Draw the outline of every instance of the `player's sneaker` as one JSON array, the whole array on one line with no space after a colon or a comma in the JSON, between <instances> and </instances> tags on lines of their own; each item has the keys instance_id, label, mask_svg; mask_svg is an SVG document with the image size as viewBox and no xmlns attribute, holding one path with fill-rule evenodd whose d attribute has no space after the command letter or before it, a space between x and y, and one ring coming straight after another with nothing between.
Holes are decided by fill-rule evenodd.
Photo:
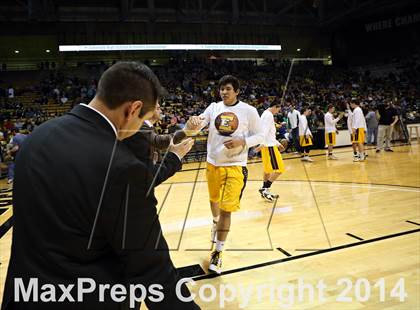
<instances>
[{"instance_id":1,"label":"player's sneaker","mask_svg":"<svg viewBox=\"0 0 420 310\"><path fill-rule=\"evenodd\" d=\"M266 188L263 187L258 190L261 196L262 197L263 197L263 193Z\"/></svg>"},{"instance_id":2,"label":"player's sneaker","mask_svg":"<svg viewBox=\"0 0 420 310\"><path fill-rule=\"evenodd\" d=\"M354 162L358 162L359 160L359 155L353 155L353 160Z\"/></svg>"},{"instance_id":3,"label":"player's sneaker","mask_svg":"<svg viewBox=\"0 0 420 310\"><path fill-rule=\"evenodd\" d=\"M304 159L304 161L311 162L315 161L314 160L308 156L305 156Z\"/></svg>"},{"instance_id":4,"label":"player's sneaker","mask_svg":"<svg viewBox=\"0 0 420 310\"><path fill-rule=\"evenodd\" d=\"M214 251L211 254L210 262L208 270L211 272L216 272L214 273L220 274L221 273L222 261L222 252Z\"/></svg>"},{"instance_id":5,"label":"player's sneaker","mask_svg":"<svg viewBox=\"0 0 420 310\"><path fill-rule=\"evenodd\" d=\"M213 222L211 230L211 241L212 243L216 243L217 231L217 221L216 223L213 219Z\"/></svg>"},{"instance_id":6,"label":"player's sneaker","mask_svg":"<svg viewBox=\"0 0 420 310\"><path fill-rule=\"evenodd\" d=\"M331 160L338 160L338 157L334 156L336 155L330 154L332 155L328 155L328 159Z\"/></svg>"},{"instance_id":7,"label":"player's sneaker","mask_svg":"<svg viewBox=\"0 0 420 310\"><path fill-rule=\"evenodd\" d=\"M362 155L360 155L356 157L352 160L355 162L362 162L366 160L366 156Z\"/></svg>"},{"instance_id":8,"label":"player's sneaker","mask_svg":"<svg viewBox=\"0 0 420 310\"><path fill-rule=\"evenodd\" d=\"M265 188L263 192L262 193L262 197L267 200L269 201L273 201L280 196L277 196L279 195L273 194L271 193L268 188L266 190Z\"/></svg>"}]
</instances>

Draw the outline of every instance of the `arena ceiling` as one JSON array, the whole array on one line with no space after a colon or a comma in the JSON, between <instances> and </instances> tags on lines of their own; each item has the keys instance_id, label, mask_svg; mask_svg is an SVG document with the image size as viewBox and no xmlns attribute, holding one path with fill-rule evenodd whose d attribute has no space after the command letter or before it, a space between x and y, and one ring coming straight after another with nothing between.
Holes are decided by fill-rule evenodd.
<instances>
[{"instance_id":1,"label":"arena ceiling","mask_svg":"<svg viewBox=\"0 0 420 310\"><path fill-rule=\"evenodd\" d=\"M253 24L279 26L301 26L330 27L352 18L374 13L383 10L389 10L419 2L415 0L257 0L118 0L0 0L0 22L17 22L21 21L48 22L115 22L186 23Z\"/></svg>"}]
</instances>

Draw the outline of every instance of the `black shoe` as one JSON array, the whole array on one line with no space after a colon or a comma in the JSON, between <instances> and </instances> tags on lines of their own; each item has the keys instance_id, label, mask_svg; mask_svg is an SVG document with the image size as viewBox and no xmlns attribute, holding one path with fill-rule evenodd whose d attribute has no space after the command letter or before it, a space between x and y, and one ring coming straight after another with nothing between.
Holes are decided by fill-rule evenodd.
<instances>
[{"instance_id":1,"label":"black shoe","mask_svg":"<svg viewBox=\"0 0 420 310\"><path fill-rule=\"evenodd\" d=\"M379 153L380 151L380 149L376 149L376 153Z\"/></svg>"},{"instance_id":2,"label":"black shoe","mask_svg":"<svg viewBox=\"0 0 420 310\"><path fill-rule=\"evenodd\" d=\"M210 262L208 270L210 271L208 272L213 272L219 274L221 273L222 263L222 252L214 251L211 254Z\"/></svg>"},{"instance_id":3,"label":"black shoe","mask_svg":"<svg viewBox=\"0 0 420 310\"><path fill-rule=\"evenodd\" d=\"M391 149L385 149L385 151L390 152L395 152Z\"/></svg>"}]
</instances>

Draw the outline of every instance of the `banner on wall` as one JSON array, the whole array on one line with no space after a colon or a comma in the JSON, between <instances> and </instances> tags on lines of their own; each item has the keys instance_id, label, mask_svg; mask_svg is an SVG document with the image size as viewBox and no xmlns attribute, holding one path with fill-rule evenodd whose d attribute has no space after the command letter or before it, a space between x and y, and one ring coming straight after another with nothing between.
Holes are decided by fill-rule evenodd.
<instances>
[{"instance_id":1,"label":"banner on wall","mask_svg":"<svg viewBox=\"0 0 420 310\"><path fill-rule=\"evenodd\" d=\"M365 24L365 28L366 32L371 32L383 30L409 25L420 22L420 12L416 12L418 13L408 15L398 16L383 20Z\"/></svg>"}]
</instances>

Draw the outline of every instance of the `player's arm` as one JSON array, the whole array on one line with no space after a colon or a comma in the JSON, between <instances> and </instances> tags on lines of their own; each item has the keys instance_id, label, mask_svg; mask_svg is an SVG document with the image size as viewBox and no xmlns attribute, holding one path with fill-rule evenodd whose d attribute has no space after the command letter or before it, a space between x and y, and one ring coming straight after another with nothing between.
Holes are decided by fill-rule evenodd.
<instances>
[{"instance_id":1,"label":"player's arm","mask_svg":"<svg viewBox=\"0 0 420 310\"><path fill-rule=\"evenodd\" d=\"M269 124L273 121L269 119L264 116L263 115L260 119L262 130L263 136L264 138L267 137L270 129L270 125L267 124ZM266 124L264 127L263 124ZM276 125L275 122L274 125Z\"/></svg>"},{"instance_id":2,"label":"player's arm","mask_svg":"<svg viewBox=\"0 0 420 310\"><path fill-rule=\"evenodd\" d=\"M336 125L341 118L343 117L344 113L340 113L337 118L333 119L332 118L332 122Z\"/></svg>"},{"instance_id":3,"label":"player's arm","mask_svg":"<svg viewBox=\"0 0 420 310\"><path fill-rule=\"evenodd\" d=\"M204 128L210 123L211 114L213 107L215 103L211 103L206 109L203 113L198 116L193 116L189 118L184 129L187 135L194 135L196 134Z\"/></svg>"},{"instance_id":4,"label":"player's arm","mask_svg":"<svg viewBox=\"0 0 420 310\"><path fill-rule=\"evenodd\" d=\"M353 114L352 130L353 134L355 134L357 129L357 128L361 128L362 126L361 127L361 122L360 118L361 116L358 112L357 110L357 112ZM362 116L363 118L363 115Z\"/></svg>"},{"instance_id":5,"label":"player's arm","mask_svg":"<svg viewBox=\"0 0 420 310\"><path fill-rule=\"evenodd\" d=\"M263 146L264 145L259 144L261 145L259 145L256 147L254 149L255 152L258 153L260 152Z\"/></svg>"},{"instance_id":6,"label":"player's arm","mask_svg":"<svg viewBox=\"0 0 420 310\"><path fill-rule=\"evenodd\" d=\"M309 128L309 126L307 126L305 130L304 136L305 134L306 138L312 137L312 134Z\"/></svg>"},{"instance_id":7,"label":"player's arm","mask_svg":"<svg viewBox=\"0 0 420 310\"><path fill-rule=\"evenodd\" d=\"M249 137L245 138L245 146L250 147L264 143L264 126L263 128L261 119L258 114L257 109L253 108L250 113L249 124L249 131L251 134Z\"/></svg>"},{"instance_id":8,"label":"player's arm","mask_svg":"<svg viewBox=\"0 0 420 310\"><path fill-rule=\"evenodd\" d=\"M308 121L306 117L306 127L304 129L304 135L307 139L308 138L312 136L311 130L310 132Z\"/></svg>"}]
</instances>

